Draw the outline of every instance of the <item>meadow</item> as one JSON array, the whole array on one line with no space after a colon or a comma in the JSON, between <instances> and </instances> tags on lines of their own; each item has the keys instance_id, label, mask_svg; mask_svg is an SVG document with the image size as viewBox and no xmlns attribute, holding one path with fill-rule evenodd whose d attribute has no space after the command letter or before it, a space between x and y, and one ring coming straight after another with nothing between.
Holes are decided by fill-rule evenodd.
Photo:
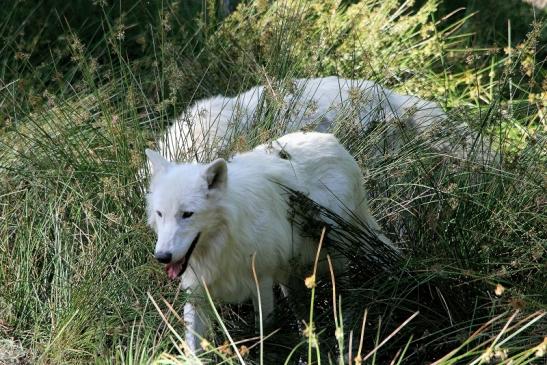
<instances>
[{"instance_id":1,"label":"meadow","mask_svg":"<svg viewBox=\"0 0 547 365\"><path fill-rule=\"evenodd\" d=\"M516 0L498 1L292 0L242 2L232 14L225 14L216 1L94 1L47 2L12 1L0 13L0 302L0 364L266 363L365 364L541 364L547 362L547 252L545 116L547 112L546 13ZM236 138L231 151L245 150L283 133L276 125L277 93L283 93L292 78L327 76L370 79L400 92L438 101L450 117L434 133L411 133L400 150L379 155L375 148L386 136L383 124L365 133L352 127L350 118L338 120L334 132L361 164L373 211L388 235L404 248L404 258L388 271L374 265L360 246L363 229L344 224L328 243L353 253L346 287L333 288L329 277L317 282L302 297L280 302L280 330L275 333L255 333L249 306L216 306L219 325L214 338L202 343L204 350L198 357L184 353L181 313L185 298L153 258L154 234L145 224L144 183L137 172L145 164L144 149L152 146L171 121L195 100L219 94L232 95L259 84L271 85L268 107L251 132ZM430 148L432 139L461 143L462 121L478 134L466 160ZM314 204L294 193L292 199L297 221L319 239L322 222L308 222L305 213ZM291 308L303 304L310 317L300 323ZM473 153L487 145L493 149L485 160Z\"/></svg>"}]
</instances>

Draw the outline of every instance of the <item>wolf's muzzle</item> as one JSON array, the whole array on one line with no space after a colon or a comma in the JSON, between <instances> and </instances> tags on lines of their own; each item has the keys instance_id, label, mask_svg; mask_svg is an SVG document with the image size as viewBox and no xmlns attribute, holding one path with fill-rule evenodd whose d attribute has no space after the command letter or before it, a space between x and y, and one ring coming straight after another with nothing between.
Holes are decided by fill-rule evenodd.
<instances>
[{"instance_id":1,"label":"wolf's muzzle","mask_svg":"<svg viewBox=\"0 0 547 365\"><path fill-rule=\"evenodd\" d=\"M171 262L172 258L172 253L170 252L160 251L155 253L155 257L160 263L167 264Z\"/></svg>"}]
</instances>

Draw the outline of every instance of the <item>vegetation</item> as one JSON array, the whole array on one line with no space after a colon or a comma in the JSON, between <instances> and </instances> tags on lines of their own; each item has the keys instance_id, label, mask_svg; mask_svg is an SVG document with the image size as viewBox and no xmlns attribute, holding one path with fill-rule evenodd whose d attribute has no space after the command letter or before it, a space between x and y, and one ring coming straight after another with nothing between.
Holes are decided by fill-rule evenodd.
<instances>
[{"instance_id":1,"label":"vegetation","mask_svg":"<svg viewBox=\"0 0 547 365\"><path fill-rule=\"evenodd\" d=\"M334 131L361 163L374 212L388 233L405 248L405 258L388 270L371 270L370 249L352 257L347 281L335 291L328 280L318 281L303 297L281 304L280 321L283 330L265 339L263 347L251 330L249 308L222 306L219 316L233 340L252 339L236 345L226 341L227 333L219 329L216 338L203 343L203 361L237 363L239 354L247 362L283 362L346 363L357 355L356 364L419 363L437 360L439 364L482 363L540 363L545 360L547 291L545 193L545 125L547 82L544 65L546 33L541 13L519 2L490 9L470 0L468 10L457 11L453 1L257 1L243 3L225 19L214 1L113 2L80 1L10 2L0 14L0 223L0 363L147 363L176 364L196 360L183 354L183 325L177 317L185 299L152 258L153 235L145 225L142 188L137 172L144 164L144 146L151 146L170 120L194 100L219 93L234 94L258 83L268 83L282 93L289 78L332 75L372 79L397 90L437 100L448 110L451 126L467 123L496 148L491 160L460 160L431 150L426 142L432 137L418 133L398 152L379 156L371 150L386 132L380 128L363 134L341 119ZM338 233L321 242L346 251L362 247L364 229L339 222ZM259 120L256 133L245 136L235 148L247 148L275 135L276 129L264 129L276 120ZM294 306L306 302L307 325L297 324ZM300 205L313 204L294 193L295 215L302 218ZM304 225L319 240L322 222ZM441 138L456 139L449 125ZM493 13L496 23L485 23L485 15Z\"/></svg>"}]
</instances>

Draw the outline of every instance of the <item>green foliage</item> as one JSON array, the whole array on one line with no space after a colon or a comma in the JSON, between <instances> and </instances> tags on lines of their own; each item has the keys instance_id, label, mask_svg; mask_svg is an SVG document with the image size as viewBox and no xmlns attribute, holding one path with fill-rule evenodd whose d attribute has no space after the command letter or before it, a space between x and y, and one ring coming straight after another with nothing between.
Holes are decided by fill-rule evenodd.
<instances>
[{"instance_id":1,"label":"green foliage","mask_svg":"<svg viewBox=\"0 0 547 365\"><path fill-rule=\"evenodd\" d=\"M370 2L358 2L348 5L336 0L310 2L288 1L275 2L271 5L264 2L253 2L246 6L240 6L237 12L224 22L216 36L233 42L235 51L240 57L255 57L257 63L267 65L272 68L279 66L271 60L280 60L276 56L285 43L290 43L290 60L284 61L296 65L296 70L291 69L298 74L323 75L337 74L355 78L381 79L385 81L384 75L393 78L392 82L400 84L399 80L415 70L426 69L438 59L442 47L441 38L432 36L435 30L435 25L430 18L436 8L435 1L429 1L415 13L411 11L412 7L409 2L402 4L398 1ZM279 38L282 34L289 38Z\"/></svg>"},{"instance_id":2,"label":"green foliage","mask_svg":"<svg viewBox=\"0 0 547 365\"><path fill-rule=\"evenodd\" d=\"M460 9L457 13L457 18L473 15L462 28L462 32L473 33L469 40L470 46L481 47L489 47L493 46L504 47L511 41L511 45L514 46L523 41L532 23L537 20L544 18L547 13L547 9L540 10L529 5L535 1L519 0L508 0L501 2L494 0L483 0L479 1L473 0L454 0L441 2L439 6L440 15L451 13ZM541 36L540 41L543 45L547 40L547 29L544 29ZM544 58L546 50L544 48L540 53L538 59ZM508 23L511 23L511 34L509 34L507 29Z\"/></svg>"}]
</instances>

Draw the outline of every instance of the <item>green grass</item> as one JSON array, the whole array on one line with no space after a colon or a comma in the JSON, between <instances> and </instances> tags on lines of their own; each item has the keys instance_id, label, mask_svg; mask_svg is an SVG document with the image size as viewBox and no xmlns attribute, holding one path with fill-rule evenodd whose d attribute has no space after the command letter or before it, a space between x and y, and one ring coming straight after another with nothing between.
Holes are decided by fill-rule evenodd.
<instances>
[{"instance_id":1,"label":"green grass","mask_svg":"<svg viewBox=\"0 0 547 365\"><path fill-rule=\"evenodd\" d=\"M368 310L361 355L367 364L418 363L445 356L442 364L470 363L481 357L518 364L542 363L545 349L547 290L545 192L545 70L539 54L545 53L540 39L546 28L538 21L525 32L506 29L495 34L508 45L474 44L474 18L460 15L446 18L434 1L425 1L423 7L409 2L365 0L339 3L332 1L249 3L222 22L212 2L135 2L130 6L119 3L102 6L82 1L53 6L20 2L3 12L0 33L4 42L0 56L0 363L145 363L153 361L176 364L187 360L179 351L183 327L177 316L185 300L151 257L155 236L145 225L142 185L137 172L144 162L144 148L151 145L173 115L181 112L194 99L219 93L233 94L255 84L300 77L336 74L348 77L373 79L398 90L437 100L448 109L452 124L467 122L502 153L498 162L462 161L432 151L425 142L432 136L413 135L399 153L378 156L370 148L383 138L381 129L362 135L340 120L336 133L362 166L374 213L393 238L404 228L405 260L392 272L371 271L366 252L353 258L347 286L336 291L337 311L333 313L330 280L320 280L314 291L292 301L314 306L307 332L299 333L291 309L296 303L281 303L283 330L264 341L264 363L294 362L297 357L323 363L347 363L348 342L352 342L352 357L357 355L363 312ZM236 342L256 335L244 323L252 318L247 307L216 306L227 330ZM220 330L203 357L215 362L238 363L231 345L223 345L227 334ZM265 131L259 128L276 122L262 119L254 132L246 135L237 148L248 148L277 133L275 128ZM351 233L347 239L330 238L330 244L352 250L360 247L359 227L342 226L341 231ZM245 361L260 362L259 343L253 339L244 345L252 348ZM316 227L308 233L318 235L321 227ZM377 352L372 350L389 337Z\"/></svg>"}]
</instances>

